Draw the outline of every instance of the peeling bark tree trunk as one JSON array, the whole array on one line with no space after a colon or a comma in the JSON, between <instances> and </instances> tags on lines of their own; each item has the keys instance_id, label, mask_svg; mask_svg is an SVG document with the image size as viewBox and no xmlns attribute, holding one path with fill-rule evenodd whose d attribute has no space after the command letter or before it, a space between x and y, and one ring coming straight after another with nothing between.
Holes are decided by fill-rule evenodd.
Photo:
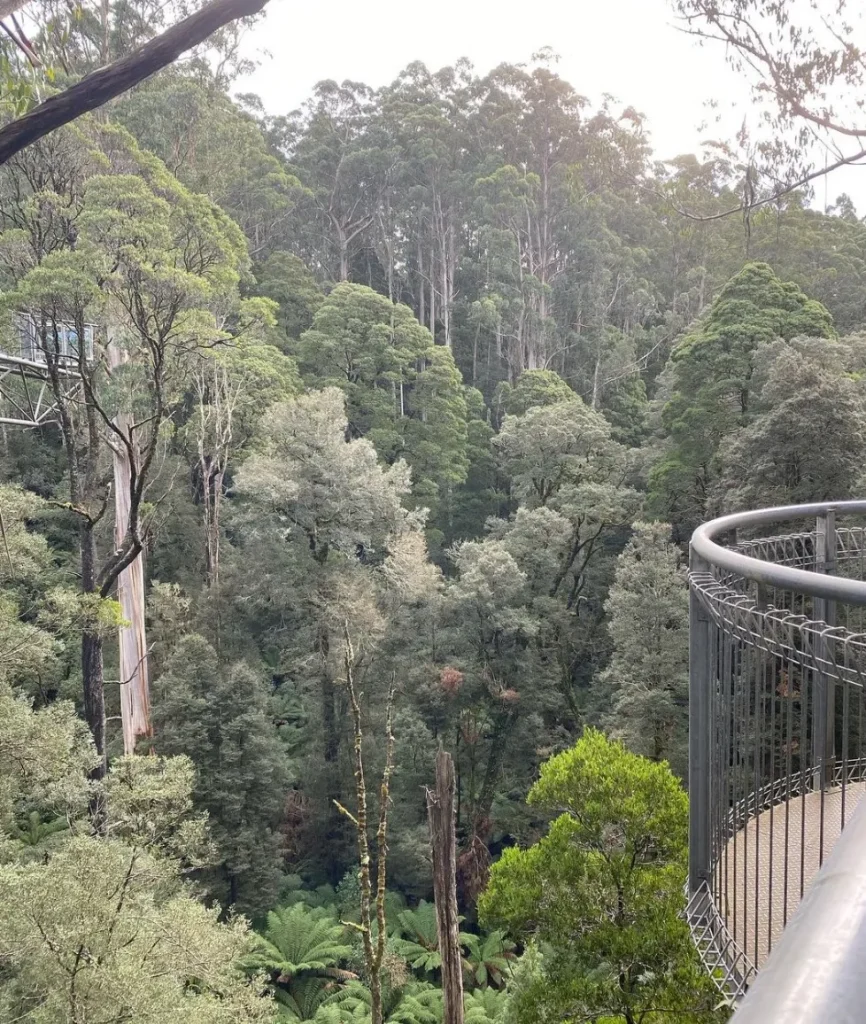
<instances>
[{"instance_id":1,"label":"peeling bark tree trunk","mask_svg":"<svg viewBox=\"0 0 866 1024\"><path fill-rule=\"evenodd\" d=\"M436 760L436 789L427 791L427 805L432 847L434 893L439 948L442 962L441 970L444 1005L443 1024L464 1024L462 964L456 886L456 844L454 806L455 796L455 781L453 761L449 753L439 750Z\"/></svg>"},{"instance_id":2,"label":"peeling bark tree trunk","mask_svg":"<svg viewBox=\"0 0 866 1024\"><path fill-rule=\"evenodd\" d=\"M152 737L147 648L145 628L144 571L143 557L140 552L118 577L117 594L123 618L128 624L119 628L119 671L121 694L121 716L125 755L134 753L138 736ZM130 517L131 499L130 486L133 468L130 464L129 453L125 447L114 446L115 537L118 548L122 546ZM112 369L120 364L122 356L116 344L110 342L108 349L109 363ZM130 437L131 417L122 413L114 419L118 429Z\"/></svg>"}]
</instances>

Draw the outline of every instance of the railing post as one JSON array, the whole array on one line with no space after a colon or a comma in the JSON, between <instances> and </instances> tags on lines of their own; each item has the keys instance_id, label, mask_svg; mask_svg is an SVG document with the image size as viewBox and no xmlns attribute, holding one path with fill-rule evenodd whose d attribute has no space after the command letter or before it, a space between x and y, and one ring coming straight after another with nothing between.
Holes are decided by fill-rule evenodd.
<instances>
[{"instance_id":1,"label":"railing post","mask_svg":"<svg viewBox=\"0 0 866 1024\"><path fill-rule=\"evenodd\" d=\"M691 576L708 571L708 563L690 548L689 619L689 893L692 897L710 877L711 869L710 766L711 745L711 619Z\"/></svg>"},{"instance_id":2,"label":"railing post","mask_svg":"<svg viewBox=\"0 0 866 1024\"><path fill-rule=\"evenodd\" d=\"M816 667L815 678L813 733L813 760L816 788L825 789L832 787L833 783L835 751L835 684L832 672L828 670L832 662L832 640L824 636L816 637L814 655ZM830 509L816 518L815 572L834 576L836 563L836 534L835 509ZM836 623L836 601L815 597L813 603L813 618L832 628Z\"/></svg>"}]
</instances>

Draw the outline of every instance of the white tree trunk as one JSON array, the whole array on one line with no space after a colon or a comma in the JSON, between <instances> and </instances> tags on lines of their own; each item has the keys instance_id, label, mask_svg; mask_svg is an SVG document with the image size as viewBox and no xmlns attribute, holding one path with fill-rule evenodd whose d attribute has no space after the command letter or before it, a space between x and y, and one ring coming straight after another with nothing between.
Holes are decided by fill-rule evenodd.
<instances>
[{"instance_id":1,"label":"white tree trunk","mask_svg":"<svg viewBox=\"0 0 866 1024\"><path fill-rule=\"evenodd\" d=\"M138 737L151 735L148 659L145 627L144 570L143 557L140 553L119 576L117 595L122 617L130 624L119 628L119 673L121 692L121 715L125 754L133 754ZM115 521L115 537L117 545L121 543L126 532L130 509L130 469L128 453L123 446L114 446ZM108 347L108 361L112 369L123 361L121 350L111 340ZM129 437L130 417L121 412L115 419L117 427Z\"/></svg>"}]
</instances>

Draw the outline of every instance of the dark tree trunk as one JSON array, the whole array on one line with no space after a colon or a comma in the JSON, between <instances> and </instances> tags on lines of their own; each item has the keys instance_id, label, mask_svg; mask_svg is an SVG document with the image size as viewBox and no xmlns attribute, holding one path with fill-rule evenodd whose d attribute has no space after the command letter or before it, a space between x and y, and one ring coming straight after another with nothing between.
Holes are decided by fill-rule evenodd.
<instances>
[{"instance_id":1,"label":"dark tree trunk","mask_svg":"<svg viewBox=\"0 0 866 1024\"><path fill-rule=\"evenodd\" d=\"M97 631L83 630L81 658L85 718L90 729L97 750L101 757L100 764L94 769L92 776L97 779L103 778L107 770L105 742L105 711L103 665L103 640ZM88 521L80 526L79 536L82 582L82 590L88 594L97 593L96 580L96 552L92 526Z\"/></svg>"},{"instance_id":2,"label":"dark tree trunk","mask_svg":"<svg viewBox=\"0 0 866 1024\"><path fill-rule=\"evenodd\" d=\"M485 772L476 808L474 827L476 831L486 831L486 824L489 818L498 783L500 779L508 743L517 715L515 709L498 713L495 720Z\"/></svg>"},{"instance_id":3,"label":"dark tree trunk","mask_svg":"<svg viewBox=\"0 0 866 1024\"><path fill-rule=\"evenodd\" d=\"M96 748L102 760L93 773L94 778L103 778L107 770L105 747L105 713L103 667L103 638L97 633L86 631L82 635L82 669L85 718L92 734Z\"/></svg>"},{"instance_id":4,"label":"dark tree trunk","mask_svg":"<svg viewBox=\"0 0 866 1024\"><path fill-rule=\"evenodd\" d=\"M330 881L336 885L344 872L343 857L345 837L345 822L334 802L341 800L342 794L339 759L340 755L340 732L337 712L335 686L325 666L321 680L321 705L324 753L323 779L327 803L326 848L324 852L326 869Z\"/></svg>"},{"instance_id":5,"label":"dark tree trunk","mask_svg":"<svg viewBox=\"0 0 866 1024\"><path fill-rule=\"evenodd\" d=\"M454 807L455 801L455 779L453 762L450 753L439 750L436 760L436 789L427 791L427 805L432 847L433 877L438 940L442 963L441 972L444 1003L443 1024L464 1024L462 965L456 885L456 844Z\"/></svg>"}]
</instances>

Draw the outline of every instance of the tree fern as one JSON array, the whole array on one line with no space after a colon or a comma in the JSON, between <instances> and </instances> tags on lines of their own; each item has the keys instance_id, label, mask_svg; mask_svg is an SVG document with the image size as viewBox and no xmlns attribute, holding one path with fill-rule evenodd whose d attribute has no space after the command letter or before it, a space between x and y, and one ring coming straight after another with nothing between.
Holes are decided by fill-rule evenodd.
<instances>
[{"instance_id":1,"label":"tree fern","mask_svg":"<svg viewBox=\"0 0 866 1024\"><path fill-rule=\"evenodd\" d=\"M290 987L275 986L273 990L274 997L279 1007L279 1020L286 1023L319 1020L319 1012L338 987L338 982L329 979L314 977L308 977L297 981Z\"/></svg>"},{"instance_id":2,"label":"tree fern","mask_svg":"<svg viewBox=\"0 0 866 1024\"><path fill-rule=\"evenodd\" d=\"M504 1019L505 1010L509 995L503 990L488 988L482 988L466 994L464 1000L465 1024L497 1024Z\"/></svg>"},{"instance_id":3,"label":"tree fern","mask_svg":"<svg viewBox=\"0 0 866 1024\"><path fill-rule=\"evenodd\" d=\"M335 918L332 911L325 908L310 908L301 903L268 912L266 932L258 937L255 950L248 960L249 966L278 974L281 981L290 980L298 976L314 974L348 979L353 975L339 969L339 963L352 955L353 947L349 942L346 930Z\"/></svg>"},{"instance_id":4,"label":"tree fern","mask_svg":"<svg viewBox=\"0 0 866 1024\"><path fill-rule=\"evenodd\" d=\"M399 934L394 938L393 947L395 952L402 957L414 968L429 973L436 972L441 966L441 955L439 951L435 905L422 900L416 908L402 910L396 915ZM465 945L471 937L465 933L460 933L460 942ZM462 922L462 917L457 920Z\"/></svg>"},{"instance_id":5,"label":"tree fern","mask_svg":"<svg viewBox=\"0 0 866 1024\"><path fill-rule=\"evenodd\" d=\"M386 1024L440 1024L442 1017L442 996L440 990L426 983L414 982L408 985L384 991L383 1013ZM359 982L354 982L328 1000L315 1019L316 1024L369 1024L371 1017L371 996L369 990Z\"/></svg>"},{"instance_id":6,"label":"tree fern","mask_svg":"<svg viewBox=\"0 0 866 1024\"><path fill-rule=\"evenodd\" d=\"M318 1019L317 1015L328 998L338 992L344 984L357 979L357 975L340 966L354 953L345 928L336 919L332 910L325 908L311 908L301 902L269 912L265 934L257 936L254 950L244 961L249 970L263 970L270 975L274 995L280 1006L281 1021L306 1021Z\"/></svg>"},{"instance_id":7,"label":"tree fern","mask_svg":"<svg viewBox=\"0 0 866 1024\"><path fill-rule=\"evenodd\" d=\"M497 929L484 935L462 935L461 938L467 951L463 963L468 980L479 986L491 985L497 987L502 987L511 961L515 959L514 949L516 945L506 937L505 931Z\"/></svg>"}]
</instances>

